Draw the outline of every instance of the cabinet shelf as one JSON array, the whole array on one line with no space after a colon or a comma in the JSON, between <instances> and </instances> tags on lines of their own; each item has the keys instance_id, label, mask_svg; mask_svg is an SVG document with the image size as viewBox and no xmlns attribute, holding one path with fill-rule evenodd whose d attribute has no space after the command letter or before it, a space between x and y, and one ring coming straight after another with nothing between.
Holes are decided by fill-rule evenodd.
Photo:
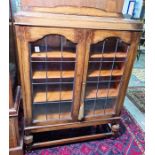
<instances>
[{"instance_id":1,"label":"cabinet shelf","mask_svg":"<svg viewBox=\"0 0 155 155\"><path fill-rule=\"evenodd\" d=\"M102 88L103 89L99 88L98 91L98 93L96 87L88 87L88 90L86 92L86 98L88 99L92 98L96 98L96 92L97 94L97 98L100 98L107 97L108 94L108 97L114 97L118 96L119 90L118 88L108 88L110 89Z\"/></svg>"},{"instance_id":2,"label":"cabinet shelf","mask_svg":"<svg viewBox=\"0 0 155 155\"><path fill-rule=\"evenodd\" d=\"M111 70L100 70L102 71L96 70L90 70L88 73L88 77L96 77L100 75L101 76L122 76L123 74L123 69L114 69L113 71Z\"/></svg>"},{"instance_id":3,"label":"cabinet shelf","mask_svg":"<svg viewBox=\"0 0 155 155\"><path fill-rule=\"evenodd\" d=\"M102 115L102 117L104 113L105 115L108 114L114 114L114 108L103 109L103 106L101 109L95 110L95 113L91 108L90 111L86 111L85 114L86 117L91 117L95 115L98 116Z\"/></svg>"},{"instance_id":4,"label":"cabinet shelf","mask_svg":"<svg viewBox=\"0 0 155 155\"><path fill-rule=\"evenodd\" d=\"M50 102L54 101L52 102L56 101L60 101L60 92L61 94L61 99L62 101L65 100L63 101L68 100L72 100L73 91L71 90L67 90L68 89L64 90L60 90L62 91L58 90L48 91L46 96L46 91L36 91L34 94L34 100L33 100L35 103L46 102L46 98L47 96L47 100L48 102L52 101Z\"/></svg>"},{"instance_id":5,"label":"cabinet shelf","mask_svg":"<svg viewBox=\"0 0 155 155\"><path fill-rule=\"evenodd\" d=\"M36 58L37 59L42 58L46 58L47 55L47 58L61 58L59 59L64 58L76 58L76 53L74 53L70 51L61 51L63 52L59 51L50 51L46 52L33 52L31 56L31 58Z\"/></svg>"},{"instance_id":6,"label":"cabinet shelf","mask_svg":"<svg viewBox=\"0 0 155 155\"><path fill-rule=\"evenodd\" d=\"M47 73L47 78L61 78L61 75L63 79L64 78L74 78L74 71L70 71L72 70L68 71L67 70L65 71L60 72L62 71L46 71L48 72L44 71L34 71L33 74L32 78L35 79L46 79L46 75ZM61 74L62 72L62 75Z\"/></svg>"},{"instance_id":7,"label":"cabinet shelf","mask_svg":"<svg viewBox=\"0 0 155 155\"><path fill-rule=\"evenodd\" d=\"M54 91L49 91L47 92L47 96L46 95L46 91L36 91L34 94L34 98L33 102L37 104L37 103L46 102L46 97L47 97L47 101L50 102L50 101L52 102L56 101L60 101L60 90L52 90ZM106 89L101 88L103 89L98 89L97 97L99 98L106 97L108 93L108 97L114 97L118 96L118 88L110 88L109 91L105 88ZM73 91L69 89L68 90L63 89L61 92L61 100L63 101L68 100L72 100ZM96 91L97 91L96 87L89 87L89 88L86 92L86 98L96 98Z\"/></svg>"},{"instance_id":8,"label":"cabinet shelf","mask_svg":"<svg viewBox=\"0 0 155 155\"><path fill-rule=\"evenodd\" d=\"M32 59L38 59L47 58L45 57L50 58L76 58L76 53L74 53L71 51L61 51L63 52L56 50L58 51L39 52L33 52L31 56ZM93 52L93 54L91 54L90 58L114 58L116 54L116 58L124 58L126 57L126 53L122 52L116 52L118 53L112 52L106 53L106 52L102 54L102 53L97 52Z\"/></svg>"},{"instance_id":9,"label":"cabinet shelf","mask_svg":"<svg viewBox=\"0 0 155 155\"><path fill-rule=\"evenodd\" d=\"M92 70L88 72L88 77L95 77L99 76L100 73L100 76L122 76L123 74L123 69L116 69L111 72L111 70L101 70L101 72L98 71L100 70ZM32 78L35 80L36 79L46 79L46 71L34 71L33 74ZM61 78L61 71L47 71L47 78L51 78L49 79L56 78ZM68 70L70 71L64 70L66 71L62 71L62 78L74 78L74 71Z\"/></svg>"},{"instance_id":10,"label":"cabinet shelf","mask_svg":"<svg viewBox=\"0 0 155 155\"><path fill-rule=\"evenodd\" d=\"M109 52L109 53L104 52L103 54L98 52L93 52L90 57L91 58L103 58L101 57L106 58L114 58L116 55L116 58L125 58L126 57L126 53L122 52L115 52L117 53L113 52Z\"/></svg>"}]
</instances>

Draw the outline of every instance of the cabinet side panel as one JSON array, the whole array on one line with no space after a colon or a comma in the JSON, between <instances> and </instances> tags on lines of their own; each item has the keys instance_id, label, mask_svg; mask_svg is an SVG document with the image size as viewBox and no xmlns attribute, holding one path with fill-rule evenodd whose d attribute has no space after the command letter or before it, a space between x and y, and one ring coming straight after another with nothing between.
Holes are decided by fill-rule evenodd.
<instances>
[{"instance_id":1,"label":"cabinet side panel","mask_svg":"<svg viewBox=\"0 0 155 155\"><path fill-rule=\"evenodd\" d=\"M24 83L23 76L23 68L22 64L23 66L22 61L22 47L21 49L22 43L22 38L21 40L22 36L22 31L23 31L21 27L19 26L15 26L16 34L17 51L19 65L20 79L21 83L22 97L23 101L24 113L25 118L27 118L26 102L25 95Z\"/></svg>"},{"instance_id":2,"label":"cabinet side panel","mask_svg":"<svg viewBox=\"0 0 155 155\"><path fill-rule=\"evenodd\" d=\"M20 65L19 66L20 70L20 74L22 90L22 96L23 100L24 110L25 121L26 125L30 125L32 120L32 114L31 99L31 95L30 78L30 69L29 54L28 43L25 38L25 31L24 27L16 26L17 42L18 54L18 60Z\"/></svg>"},{"instance_id":3,"label":"cabinet side panel","mask_svg":"<svg viewBox=\"0 0 155 155\"><path fill-rule=\"evenodd\" d=\"M116 109L116 114L119 115L120 115L121 110L123 106L123 104L125 97L127 89L131 74L135 58L136 58L137 51L138 45L139 40L140 36L141 33L137 32L133 32L132 34L132 38L129 50L127 62L125 68L124 79L120 88L121 91L119 95L117 104Z\"/></svg>"},{"instance_id":4,"label":"cabinet side panel","mask_svg":"<svg viewBox=\"0 0 155 155\"><path fill-rule=\"evenodd\" d=\"M19 143L19 135L18 122L17 117L13 117L9 119L9 146L10 148L15 147L17 147Z\"/></svg>"},{"instance_id":5,"label":"cabinet side panel","mask_svg":"<svg viewBox=\"0 0 155 155\"><path fill-rule=\"evenodd\" d=\"M9 77L9 108L13 108L14 106L13 94L12 89L12 82L10 76Z\"/></svg>"}]
</instances>

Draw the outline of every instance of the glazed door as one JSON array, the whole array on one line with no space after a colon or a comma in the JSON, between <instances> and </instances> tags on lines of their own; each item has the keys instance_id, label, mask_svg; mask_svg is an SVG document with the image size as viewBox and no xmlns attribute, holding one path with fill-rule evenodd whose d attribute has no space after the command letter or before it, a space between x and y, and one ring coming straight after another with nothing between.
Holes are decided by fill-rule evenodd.
<instances>
[{"instance_id":1,"label":"glazed door","mask_svg":"<svg viewBox=\"0 0 155 155\"><path fill-rule=\"evenodd\" d=\"M127 64L129 53L135 51L130 51L131 34L130 32L108 31L101 31L100 30L92 32L92 38L88 40L88 45L89 43L85 60L85 69L83 79L83 83L80 112L79 113L79 119L91 119L97 117L103 118L102 117L115 115L117 110L120 97L123 90L121 91L122 85L127 85L127 77L125 77L126 64ZM130 72L131 67L129 63L128 70L126 72Z\"/></svg>"},{"instance_id":2,"label":"glazed door","mask_svg":"<svg viewBox=\"0 0 155 155\"><path fill-rule=\"evenodd\" d=\"M26 94L26 104L25 102L27 116L31 121L31 122L35 124L48 123L48 124L64 122L70 122L77 118L76 113L76 108L79 102L80 96L79 86L82 81L82 75L80 75L82 68L80 64L84 61L84 57L81 56L84 54L83 45L83 40L81 40L79 36L80 32L72 29L46 28L41 28L34 27L30 28L25 28L26 34L25 38L27 42L23 44L27 50L23 50L22 60L27 59L22 62L24 75L24 86L27 91ZM30 72L24 72L26 68ZM26 88L28 84L28 88Z\"/></svg>"}]
</instances>

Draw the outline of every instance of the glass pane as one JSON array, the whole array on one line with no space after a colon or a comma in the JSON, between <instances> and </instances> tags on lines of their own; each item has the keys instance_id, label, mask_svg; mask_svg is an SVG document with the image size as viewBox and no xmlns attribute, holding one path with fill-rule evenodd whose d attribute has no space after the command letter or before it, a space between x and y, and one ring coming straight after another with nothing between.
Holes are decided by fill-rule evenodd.
<instances>
[{"instance_id":1,"label":"glass pane","mask_svg":"<svg viewBox=\"0 0 155 155\"><path fill-rule=\"evenodd\" d=\"M34 118L39 120L37 121L46 120L54 120L71 119L71 111L73 95L73 87L75 70L76 56L76 45L68 40L64 36L58 35L48 35L38 40L30 43L31 70L33 101L34 106L33 107ZM37 110L42 107L41 113L47 117L40 120L39 112L40 111L36 112L35 107Z\"/></svg>"},{"instance_id":2,"label":"glass pane","mask_svg":"<svg viewBox=\"0 0 155 155\"><path fill-rule=\"evenodd\" d=\"M114 114L115 110L115 106L116 104L117 98L108 98L105 104L105 108L104 106L105 110L105 114Z\"/></svg>"},{"instance_id":3,"label":"glass pane","mask_svg":"<svg viewBox=\"0 0 155 155\"><path fill-rule=\"evenodd\" d=\"M60 118L63 119L71 118L71 107L72 103L70 102L61 102L60 105Z\"/></svg>"},{"instance_id":4,"label":"glass pane","mask_svg":"<svg viewBox=\"0 0 155 155\"><path fill-rule=\"evenodd\" d=\"M123 80L124 68L126 61L127 54L129 46L118 38L116 37L110 37L98 43L94 44L91 45L90 49L90 53L88 65L87 82L85 92L85 116L89 116L105 115L114 113L117 98L119 94L119 87L122 80Z\"/></svg>"},{"instance_id":5,"label":"glass pane","mask_svg":"<svg viewBox=\"0 0 155 155\"><path fill-rule=\"evenodd\" d=\"M119 60L120 59L126 58L128 50L128 45L122 41L118 38L108 38L96 44L92 44L90 48L90 61L101 61L103 59L109 59L109 60L114 58L114 57Z\"/></svg>"},{"instance_id":6,"label":"glass pane","mask_svg":"<svg viewBox=\"0 0 155 155\"><path fill-rule=\"evenodd\" d=\"M76 44L73 43L68 40L64 37L59 35L49 35L37 41L38 42L31 43L31 49L32 53L31 57L33 61L45 60L48 59L50 61L75 61L76 55Z\"/></svg>"},{"instance_id":7,"label":"glass pane","mask_svg":"<svg viewBox=\"0 0 155 155\"><path fill-rule=\"evenodd\" d=\"M49 121L52 120L54 121L57 120L71 119L71 105L72 103L70 102L54 103L50 102L52 103L42 104L44 103L40 104L33 104L33 117L35 122Z\"/></svg>"},{"instance_id":8,"label":"glass pane","mask_svg":"<svg viewBox=\"0 0 155 155\"><path fill-rule=\"evenodd\" d=\"M62 84L61 87L61 100L64 101L69 100L67 101L72 100L73 96L73 84Z\"/></svg>"},{"instance_id":9,"label":"glass pane","mask_svg":"<svg viewBox=\"0 0 155 155\"><path fill-rule=\"evenodd\" d=\"M50 84L48 85L47 96L47 101L51 102L54 101L60 101L60 89L61 89L59 84Z\"/></svg>"},{"instance_id":10,"label":"glass pane","mask_svg":"<svg viewBox=\"0 0 155 155\"><path fill-rule=\"evenodd\" d=\"M95 100L85 100L84 112L85 116L93 116L94 114L94 108Z\"/></svg>"},{"instance_id":11,"label":"glass pane","mask_svg":"<svg viewBox=\"0 0 155 155\"><path fill-rule=\"evenodd\" d=\"M73 62L63 62L62 65L62 73L61 74L62 78L62 82L74 82L75 67L75 63Z\"/></svg>"},{"instance_id":12,"label":"glass pane","mask_svg":"<svg viewBox=\"0 0 155 155\"><path fill-rule=\"evenodd\" d=\"M100 98L102 99L97 99L94 110L95 110L95 115L104 115L104 112L106 111L104 111L106 103L107 98Z\"/></svg>"},{"instance_id":13,"label":"glass pane","mask_svg":"<svg viewBox=\"0 0 155 155\"><path fill-rule=\"evenodd\" d=\"M46 106L46 110L47 120L59 120L60 114L60 107L59 103L51 103L44 105Z\"/></svg>"},{"instance_id":14,"label":"glass pane","mask_svg":"<svg viewBox=\"0 0 155 155\"><path fill-rule=\"evenodd\" d=\"M32 106L33 110L33 120L36 121L42 122L43 121L47 120L46 109L46 105L42 104L33 104L33 108Z\"/></svg>"},{"instance_id":15,"label":"glass pane","mask_svg":"<svg viewBox=\"0 0 155 155\"><path fill-rule=\"evenodd\" d=\"M96 82L92 83L94 82L91 83L87 83L86 86L86 93L85 98L89 99L94 98L96 98L97 92L97 83Z\"/></svg>"},{"instance_id":16,"label":"glass pane","mask_svg":"<svg viewBox=\"0 0 155 155\"><path fill-rule=\"evenodd\" d=\"M41 102L46 102L47 100L46 85L42 84L38 85L34 84L33 87L33 101L34 103Z\"/></svg>"}]
</instances>

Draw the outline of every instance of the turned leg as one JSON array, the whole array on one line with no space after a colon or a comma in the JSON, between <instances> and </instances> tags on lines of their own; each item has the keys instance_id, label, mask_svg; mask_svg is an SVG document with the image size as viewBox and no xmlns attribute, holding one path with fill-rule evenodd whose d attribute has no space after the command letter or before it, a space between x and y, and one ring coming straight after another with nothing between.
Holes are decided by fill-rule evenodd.
<instances>
[{"instance_id":1,"label":"turned leg","mask_svg":"<svg viewBox=\"0 0 155 155\"><path fill-rule=\"evenodd\" d=\"M25 135L24 138L24 142L26 149L27 153L28 152L31 150L32 146L33 139L33 135Z\"/></svg>"},{"instance_id":2,"label":"turned leg","mask_svg":"<svg viewBox=\"0 0 155 155\"><path fill-rule=\"evenodd\" d=\"M114 135L117 135L119 131L120 127L120 125L118 124L112 124L111 129L113 133L114 131Z\"/></svg>"}]
</instances>

